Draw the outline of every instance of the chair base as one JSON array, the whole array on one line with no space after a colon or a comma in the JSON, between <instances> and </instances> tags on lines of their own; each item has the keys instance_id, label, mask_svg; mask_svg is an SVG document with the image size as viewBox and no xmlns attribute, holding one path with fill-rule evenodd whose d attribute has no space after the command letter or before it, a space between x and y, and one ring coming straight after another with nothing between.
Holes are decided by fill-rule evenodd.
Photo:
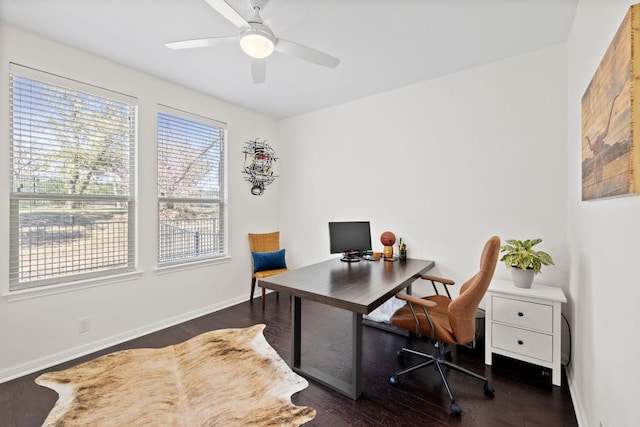
<instances>
[{"instance_id":1,"label":"chair base","mask_svg":"<svg viewBox=\"0 0 640 427\"><path fill-rule=\"evenodd\" d=\"M450 407L451 414L457 416L461 415L461 408L456 404L455 399L443 369L443 365L478 379L484 382L484 392L486 396L494 397L494 390L490 385L486 378L469 370L455 364L446 359L446 346L440 342L435 342L433 354L429 354L417 351L407 348L403 348L397 352L399 360L404 358L405 353L413 354L428 359L418 364L396 372L390 379L390 383L395 386L399 383L399 376L430 365L434 365L440 376L449 396L451 402Z\"/></svg>"}]
</instances>

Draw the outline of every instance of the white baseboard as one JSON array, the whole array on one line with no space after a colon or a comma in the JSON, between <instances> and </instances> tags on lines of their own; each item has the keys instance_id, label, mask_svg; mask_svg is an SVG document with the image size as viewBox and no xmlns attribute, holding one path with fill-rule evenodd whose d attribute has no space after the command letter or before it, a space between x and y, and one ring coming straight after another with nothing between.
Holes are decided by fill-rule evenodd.
<instances>
[{"instance_id":1,"label":"white baseboard","mask_svg":"<svg viewBox=\"0 0 640 427\"><path fill-rule=\"evenodd\" d=\"M575 382L575 378L571 366L566 366L565 369L568 384L571 396L573 402L574 410L579 427L590 427L586 421L586 416L580 395L577 390Z\"/></svg>"},{"instance_id":2,"label":"white baseboard","mask_svg":"<svg viewBox=\"0 0 640 427\"><path fill-rule=\"evenodd\" d=\"M116 345L178 324L237 304L246 300L248 296L241 296L221 303L208 306L151 324L79 346L60 352L49 355L1 370L0 371L0 383L3 383L77 358Z\"/></svg>"}]
</instances>

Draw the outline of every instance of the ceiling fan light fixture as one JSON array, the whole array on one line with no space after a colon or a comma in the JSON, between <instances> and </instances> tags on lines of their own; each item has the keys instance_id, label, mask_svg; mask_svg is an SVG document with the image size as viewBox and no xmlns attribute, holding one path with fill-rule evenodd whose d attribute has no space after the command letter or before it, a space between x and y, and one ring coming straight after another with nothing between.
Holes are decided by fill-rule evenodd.
<instances>
[{"instance_id":1,"label":"ceiling fan light fixture","mask_svg":"<svg viewBox=\"0 0 640 427\"><path fill-rule=\"evenodd\" d=\"M257 23L251 23L251 27L243 31L239 36L240 45L242 50L249 56L256 59L263 59L269 56L273 53L275 45L275 38L272 32L264 25Z\"/></svg>"}]
</instances>

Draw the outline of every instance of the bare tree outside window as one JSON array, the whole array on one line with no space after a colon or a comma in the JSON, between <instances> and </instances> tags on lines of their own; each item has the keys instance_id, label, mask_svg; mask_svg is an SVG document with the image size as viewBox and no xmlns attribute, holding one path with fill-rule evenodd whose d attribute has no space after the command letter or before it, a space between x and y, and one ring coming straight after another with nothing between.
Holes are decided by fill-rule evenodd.
<instances>
[{"instance_id":1,"label":"bare tree outside window","mask_svg":"<svg viewBox=\"0 0 640 427\"><path fill-rule=\"evenodd\" d=\"M226 209L224 179L225 129L222 124L213 120L168 108L163 106L158 114L158 261L158 265L168 265L226 256L225 225L225 217Z\"/></svg>"}]
</instances>

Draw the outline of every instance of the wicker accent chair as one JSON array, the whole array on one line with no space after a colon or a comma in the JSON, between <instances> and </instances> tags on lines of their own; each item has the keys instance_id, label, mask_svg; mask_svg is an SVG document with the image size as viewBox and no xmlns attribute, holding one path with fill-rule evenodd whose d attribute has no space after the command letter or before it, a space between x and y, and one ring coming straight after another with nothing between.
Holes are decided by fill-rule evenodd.
<instances>
[{"instance_id":1,"label":"wicker accent chair","mask_svg":"<svg viewBox=\"0 0 640 427\"><path fill-rule=\"evenodd\" d=\"M480 271L461 286L459 296L453 299L444 295L436 295L420 298L402 293L398 293L395 297L408 302L391 316L390 323L417 335L417 337L429 337L434 347L432 355L405 348L398 351L398 360L404 362L406 353L427 359L421 363L396 372L390 379L391 384L395 385L399 384L399 376L426 366L434 365L442 380L450 399L450 412L457 416L461 414L443 370L443 365L484 381L484 393L493 398L494 391L486 378L457 365L446 359L447 345L464 345L472 342L475 338L476 313L478 306L491 282L497 263L500 246L500 238L494 235L485 243L480 262ZM433 282L438 282L445 286L454 285L453 281L423 274L420 278Z\"/></svg>"},{"instance_id":2,"label":"wicker accent chair","mask_svg":"<svg viewBox=\"0 0 640 427\"><path fill-rule=\"evenodd\" d=\"M280 231L259 234L257 233L248 233L250 252L274 252L280 250L280 245L279 241ZM253 254L251 260L251 268L252 274L251 281L250 302L253 303L254 293L257 282L257 280L288 271L288 268L281 268L270 270L255 272ZM265 311L265 297L266 291L264 287L262 287L261 302L262 310Z\"/></svg>"}]
</instances>

